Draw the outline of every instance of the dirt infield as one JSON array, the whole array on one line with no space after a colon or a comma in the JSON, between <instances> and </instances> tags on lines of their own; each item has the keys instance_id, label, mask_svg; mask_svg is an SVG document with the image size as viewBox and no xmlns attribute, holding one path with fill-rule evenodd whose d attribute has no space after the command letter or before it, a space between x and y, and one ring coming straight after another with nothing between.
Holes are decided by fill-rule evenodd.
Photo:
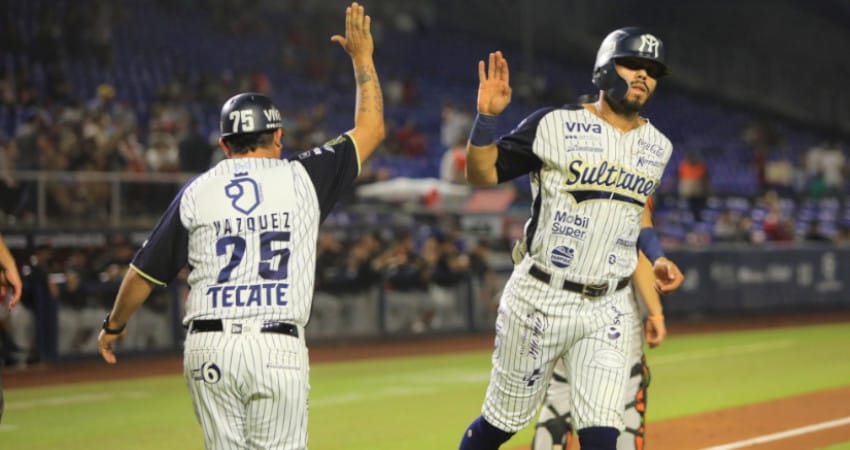
<instances>
[{"instance_id":1,"label":"dirt infield","mask_svg":"<svg viewBox=\"0 0 850 450\"><path fill-rule=\"evenodd\" d=\"M738 443L726 448L778 449L808 449L850 441L850 386L839 389L821 392L657 422L649 424L647 440L652 450L686 450ZM119 356L121 364L109 366L97 359L51 366L42 366L4 372L4 384L7 389L69 383L178 374L182 372L182 359L176 355L152 358L124 357ZM399 341L330 343L315 346L310 350L311 364L326 362L482 350L492 348L492 335L477 335L411 339ZM825 323L850 322L850 312L800 316L729 320L708 322L673 322L668 326L672 335L687 333ZM760 444L741 446L741 441L772 435L777 433L789 435ZM800 433L799 427L813 426L811 431ZM848 419L838 424L829 423L840 419ZM516 450L527 449L519 446Z\"/></svg>"}]
</instances>

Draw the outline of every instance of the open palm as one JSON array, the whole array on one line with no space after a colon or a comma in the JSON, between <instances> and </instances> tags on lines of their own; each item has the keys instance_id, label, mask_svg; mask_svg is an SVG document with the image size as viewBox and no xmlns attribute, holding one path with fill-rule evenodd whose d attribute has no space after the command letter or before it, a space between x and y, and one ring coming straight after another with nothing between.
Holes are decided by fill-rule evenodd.
<instances>
[{"instance_id":1,"label":"open palm","mask_svg":"<svg viewBox=\"0 0 850 450\"><path fill-rule=\"evenodd\" d=\"M508 63L500 51L489 54L489 63L485 66L485 61L479 61L479 73L478 112L482 114L495 116L501 113L511 101L512 90L509 84L509 70Z\"/></svg>"}]
</instances>

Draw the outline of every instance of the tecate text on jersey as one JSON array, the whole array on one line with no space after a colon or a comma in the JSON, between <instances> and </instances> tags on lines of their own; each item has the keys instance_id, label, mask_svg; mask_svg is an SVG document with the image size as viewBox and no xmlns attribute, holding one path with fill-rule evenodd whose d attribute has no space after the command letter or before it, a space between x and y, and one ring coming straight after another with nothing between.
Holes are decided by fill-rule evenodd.
<instances>
[{"instance_id":1,"label":"tecate text on jersey","mask_svg":"<svg viewBox=\"0 0 850 450\"><path fill-rule=\"evenodd\" d=\"M289 302L285 299L286 291L289 287L289 283L263 283L258 284L223 286L215 286L208 288L206 293L212 304L212 308L225 307L275 306L284 306Z\"/></svg>"}]
</instances>

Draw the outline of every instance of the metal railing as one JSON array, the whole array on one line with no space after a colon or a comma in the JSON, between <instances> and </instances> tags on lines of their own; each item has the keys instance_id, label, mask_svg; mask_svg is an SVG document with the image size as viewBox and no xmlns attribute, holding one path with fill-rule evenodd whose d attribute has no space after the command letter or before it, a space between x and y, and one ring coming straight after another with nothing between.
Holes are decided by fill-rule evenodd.
<instances>
[{"instance_id":1,"label":"metal railing","mask_svg":"<svg viewBox=\"0 0 850 450\"><path fill-rule=\"evenodd\" d=\"M194 174L188 173L135 173L86 171L76 172L40 171L20 171L10 174L8 178L14 181L13 187L6 188L13 192L3 206L3 229L24 229L105 228L146 227L152 225L177 192Z\"/></svg>"}]
</instances>

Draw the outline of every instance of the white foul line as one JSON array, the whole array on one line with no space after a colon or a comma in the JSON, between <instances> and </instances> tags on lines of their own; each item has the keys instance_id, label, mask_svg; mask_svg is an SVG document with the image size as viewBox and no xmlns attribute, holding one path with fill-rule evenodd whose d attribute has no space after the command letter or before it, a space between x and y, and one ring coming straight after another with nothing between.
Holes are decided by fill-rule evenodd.
<instances>
[{"instance_id":1,"label":"white foul line","mask_svg":"<svg viewBox=\"0 0 850 450\"><path fill-rule=\"evenodd\" d=\"M742 448L753 445L766 443L782 439L832 428L850 424L850 416L844 418L802 427L786 431L758 437L743 441L739 441L728 444L706 448L705 450L732 450Z\"/></svg>"}]
</instances>

